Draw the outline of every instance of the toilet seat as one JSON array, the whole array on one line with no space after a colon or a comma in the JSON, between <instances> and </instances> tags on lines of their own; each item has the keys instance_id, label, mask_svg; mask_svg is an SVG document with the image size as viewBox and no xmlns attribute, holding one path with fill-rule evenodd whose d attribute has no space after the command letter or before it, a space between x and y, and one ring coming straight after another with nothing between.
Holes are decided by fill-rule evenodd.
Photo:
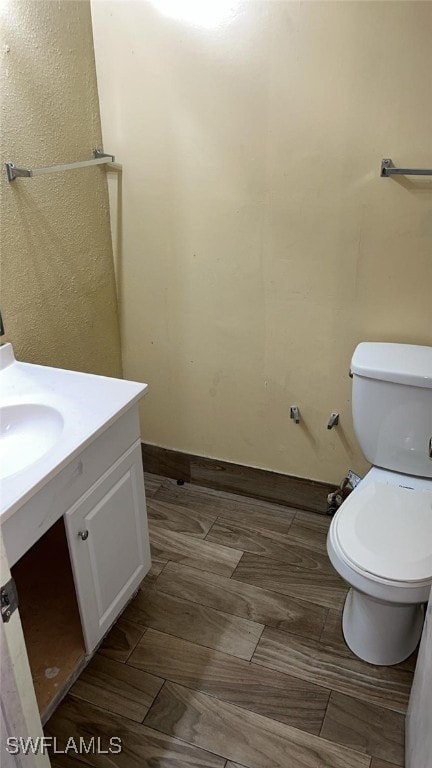
<instances>
[{"instance_id":1,"label":"toilet seat","mask_svg":"<svg viewBox=\"0 0 432 768\"><path fill-rule=\"evenodd\" d=\"M418 490L381 482L372 481L363 485L363 483L346 499L333 521L331 528L334 545L347 564L358 573L383 583L412 587L419 587L431 582L432 578L432 490Z\"/></svg>"}]
</instances>

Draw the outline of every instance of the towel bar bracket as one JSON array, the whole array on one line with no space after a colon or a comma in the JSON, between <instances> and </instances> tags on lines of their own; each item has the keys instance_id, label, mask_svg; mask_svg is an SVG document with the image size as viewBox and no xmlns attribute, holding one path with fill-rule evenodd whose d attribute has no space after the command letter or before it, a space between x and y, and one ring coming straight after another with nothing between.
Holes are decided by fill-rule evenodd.
<instances>
[{"instance_id":1,"label":"towel bar bracket","mask_svg":"<svg viewBox=\"0 0 432 768\"><path fill-rule=\"evenodd\" d=\"M98 147L99 148L95 148L93 152L95 159L102 158L108 158L107 162L114 162L115 160L115 156L109 153L105 153L102 148Z\"/></svg>"},{"instance_id":2,"label":"towel bar bracket","mask_svg":"<svg viewBox=\"0 0 432 768\"><path fill-rule=\"evenodd\" d=\"M8 181L11 182L15 179L19 177L29 177L32 175L30 170L21 168L15 166L15 164L11 162L4 163L5 164Z\"/></svg>"}]
</instances>

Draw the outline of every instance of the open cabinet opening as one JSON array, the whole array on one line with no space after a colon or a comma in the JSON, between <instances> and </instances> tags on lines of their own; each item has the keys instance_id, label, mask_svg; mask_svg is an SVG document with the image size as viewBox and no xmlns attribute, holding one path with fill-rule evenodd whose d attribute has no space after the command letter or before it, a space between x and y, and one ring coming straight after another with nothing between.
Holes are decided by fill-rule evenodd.
<instances>
[{"instance_id":1,"label":"open cabinet opening","mask_svg":"<svg viewBox=\"0 0 432 768\"><path fill-rule=\"evenodd\" d=\"M80 669L85 656L85 649L64 524L62 518L10 569L17 588L20 614L39 710L43 721L47 718L64 691L65 685Z\"/></svg>"}]
</instances>

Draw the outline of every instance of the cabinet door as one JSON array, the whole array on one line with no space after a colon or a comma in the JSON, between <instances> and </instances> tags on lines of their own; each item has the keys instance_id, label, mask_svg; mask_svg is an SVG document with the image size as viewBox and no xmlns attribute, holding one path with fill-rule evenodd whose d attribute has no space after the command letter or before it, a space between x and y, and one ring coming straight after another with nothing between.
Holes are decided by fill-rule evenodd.
<instances>
[{"instance_id":1,"label":"cabinet door","mask_svg":"<svg viewBox=\"0 0 432 768\"><path fill-rule=\"evenodd\" d=\"M4 768L16 768L21 765L30 768L50 768L49 756L41 751L33 755L31 750L25 756L21 748L18 755L14 756L15 748L24 742L28 744L27 739L33 739L33 746L36 740L43 738L43 732L19 613L19 608L12 611L10 617L0 618L0 671L1 675L0 696L0 765ZM11 575L3 540L2 529L0 525L0 579L3 586L9 582ZM12 752L8 752L7 738L13 739L9 744Z\"/></svg>"},{"instance_id":2,"label":"cabinet door","mask_svg":"<svg viewBox=\"0 0 432 768\"><path fill-rule=\"evenodd\" d=\"M151 567L140 440L136 442L92 487L83 497L66 512L65 520L79 606L87 652L93 651Z\"/></svg>"}]
</instances>

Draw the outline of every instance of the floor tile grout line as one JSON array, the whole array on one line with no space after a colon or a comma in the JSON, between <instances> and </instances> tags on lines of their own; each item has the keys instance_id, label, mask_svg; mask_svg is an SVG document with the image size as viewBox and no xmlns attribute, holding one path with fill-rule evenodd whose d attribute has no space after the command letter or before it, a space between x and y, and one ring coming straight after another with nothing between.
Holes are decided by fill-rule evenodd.
<instances>
[{"instance_id":1,"label":"floor tile grout line","mask_svg":"<svg viewBox=\"0 0 432 768\"><path fill-rule=\"evenodd\" d=\"M169 737L181 740L185 743L209 753L225 759L228 763L231 759L194 744L154 726L147 726L145 721L152 707L165 684L168 683L184 688L194 693L199 693L210 698L227 703L251 714L257 714L255 710L251 710L237 703L235 704L225 699L197 688L192 688L188 685L178 683L168 678L160 678L162 682L146 712L142 720L137 720L125 714L116 713L98 703L90 702L86 699L71 692L69 694L75 701L83 701L95 708L114 716L118 716L137 725L141 725L160 732ZM301 733L311 735L317 738L321 738L326 741L362 755L368 756L367 754L353 748L346 744L323 738L321 734L323 723L321 724L319 733L303 729L296 726L261 713L257 713L262 717L274 722L279 723ZM329 699L333 691L329 689ZM326 714L328 706L328 701L327 703L325 712ZM325 713L323 719L324 723Z\"/></svg>"},{"instance_id":2,"label":"floor tile grout line","mask_svg":"<svg viewBox=\"0 0 432 768\"><path fill-rule=\"evenodd\" d=\"M207 537L210 533L219 520L219 516L216 517L216 518L205 535L203 540L207 540Z\"/></svg>"},{"instance_id":3,"label":"floor tile grout line","mask_svg":"<svg viewBox=\"0 0 432 768\"><path fill-rule=\"evenodd\" d=\"M316 640L312 638L301 637L295 633L284 630L276 630L283 634L293 638L293 640L299 640L299 638L308 641L316 642L317 644L322 645L324 650L328 649L335 652L335 654L340 654L340 649L334 646L327 644L323 643L319 640ZM349 660L358 661L359 659L352 654L352 656L349 655L345 655L341 658L344 660ZM274 628L269 626L270 625L265 625L265 629L274 630ZM350 698L357 698L351 694L344 694L352 697ZM380 706L385 709L390 709L382 705L378 705L376 706ZM335 693L339 691L336 689L332 689ZM261 664L259 666L265 666L267 665ZM258 664L260 663L255 661L253 662ZM274 667L266 667L270 668L274 669ZM367 666L373 666L372 664ZM380 682L386 682L385 680ZM391 710L394 711L399 711L397 710Z\"/></svg>"},{"instance_id":4,"label":"floor tile grout line","mask_svg":"<svg viewBox=\"0 0 432 768\"><path fill-rule=\"evenodd\" d=\"M162 486L162 484L160 484L157 488L157 489L151 492L150 491L150 490L145 487L145 494L146 502L148 502L153 499L158 492ZM144 479L144 487L145 485L145 477Z\"/></svg>"},{"instance_id":5,"label":"floor tile grout line","mask_svg":"<svg viewBox=\"0 0 432 768\"><path fill-rule=\"evenodd\" d=\"M328 689L346 696L350 696L360 702L380 707L385 710L406 716L408 702L404 710L391 707L363 695L358 695L354 696L341 687L337 688L330 688ZM320 684L315 681L313 681L306 677L294 673L296 672L283 673L275 667L258 662L252 656L251 663L266 669L272 670L281 674L288 674L299 679L313 684L319 686Z\"/></svg>"},{"instance_id":6,"label":"floor tile grout line","mask_svg":"<svg viewBox=\"0 0 432 768\"><path fill-rule=\"evenodd\" d=\"M320 636L317 640L320 640L325 627L329 612L331 609L321 604L303 597L292 595L278 591L269 587L264 587L245 581L241 581L234 578L235 572L242 559L245 552L243 552L239 562L232 573L229 577L213 571L204 570L178 561L170 560L166 562L162 570L158 575L152 585L156 585L160 575L162 575L169 563L195 571L197 575L203 573L234 581L239 584L247 587L251 587L259 591L269 592L304 604L305 611L310 604L327 612L324 621ZM189 598L190 602L195 602L201 605L207 605ZM166 591L165 594L171 594ZM247 617L239 617L240 618L249 618ZM228 610L224 612L230 613ZM256 622L259 623L266 623L264 622ZM162 592L164 590L158 590Z\"/></svg>"},{"instance_id":7,"label":"floor tile grout line","mask_svg":"<svg viewBox=\"0 0 432 768\"><path fill-rule=\"evenodd\" d=\"M147 586L153 586L159 578L164 571L167 566L169 562L175 562L173 561L167 560L162 567L162 568L156 576L156 578ZM145 580L148 577L146 576L140 584L138 591L141 589L141 585ZM150 569L153 565L153 561L152 563Z\"/></svg>"},{"instance_id":8,"label":"floor tile grout line","mask_svg":"<svg viewBox=\"0 0 432 768\"><path fill-rule=\"evenodd\" d=\"M225 573L221 573L220 571L210 570L207 568L200 568L193 566L189 565L189 563L185 563L181 560L169 560L166 562L172 562L177 564L184 565L187 567L193 567L197 570L201 572L225 577L226 578L231 578L232 574L228 575ZM233 569L233 572L237 568L237 564ZM196 541L204 541L200 539L196 539Z\"/></svg>"},{"instance_id":9,"label":"floor tile grout line","mask_svg":"<svg viewBox=\"0 0 432 768\"><path fill-rule=\"evenodd\" d=\"M288 723L276 719L249 709L239 704L234 704L225 700L215 696L214 694L205 692L198 689L191 688L187 685L173 682L166 678L158 694L158 696L166 684L170 684L187 690L193 693L197 693L214 700L228 704L232 707L249 713L252 715L257 715L269 721L286 727L304 735L311 736L341 748L357 755L369 757L371 762L372 757L367 754L345 744L341 744L338 742L323 738L320 735L307 730L304 730ZM156 697L145 716L144 720L142 724L145 725L145 720L150 713L151 709L156 701ZM152 725L153 726L148 726L171 737L172 735ZM225 758L228 762L233 761L232 757ZM218 753L209 752L212 754L217 754L218 756L225 757L224 755L218 755ZM186 744L191 744L193 742L187 742L184 740ZM183 741L180 736L175 736L175 738L179 738Z\"/></svg>"},{"instance_id":10,"label":"floor tile grout line","mask_svg":"<svg viewBox=\"0 0 432 768\"><path fill-rule=\"evenodd\" d=\"M287 566L298 569L299 572L309 572L313 573L316 569L306 566L300 566L290 562L289 560L282 560L270 554L258 552L254 550L250 550L242 549L243 555L247 554L270 560L274 563ZM324 553L320 551L310 549L296 544L294 545L297 549L301 549L311 555L316 555L324 557ZM236 550L240 550L239 545L221 544L218 542L208 540L207 536L203 539L199 539L195 537L198 540L203 540L213 544L218 544L225 547ZM333 575L330 570L325 575Z\"/></svg>"},{"instance_id":11,"label":"floor tile grout line","mask_svg":"<svg viewBox=\"0 0 432 768\"><path fill-rule=\"evenodd\" d=\"M150 705L148 708L146 713L143 718L141 722L141 724L143 724L145 719L146 718L148 713L153 705L157 697L161 691L163 687L167 681L166 678L160 678L162 681L160 686L158 690L154 696Z\"/></svg>"},{"instance_id":12,"label":"floor tile grout line","mask_svg":"<svg viewBox=\"0 0 432 768\"><path fill-rule=\"evenodd\" d=\"M322 738L327 738L322 736L322 731L324 726L324 722L327 714L328 708L335 696L343 696L352 700L357 703L364 704L369 704L376 709L381 710L385 713L390 712L400 716L405 719L407 714L398 711L389 709L378 702L371 702L368 700L359 698L352 693L344 693L334 688L330 689L330 694L319 735ZM381 758L377 755L371 755L371 759L380 759L386 761L386 758ZM394 758L392 758L392 765L394 761ZM327 740L334 741L331 739L325 739ZM334 742L338 744L342 742ZM402 764L399 768L403 768Z\"/></svg>"},{"instance_id":13,"label":"floor tile grout line","mask_svg":"<svg viewBox=\"0 0 432 768\"><path fill-rule=\"evenodd\" d=\"M246 554L268 559L279 565L289 566L296 569L301 572L307 571L310 572L315 572L317 569L297 565L287 560L282 560L268 555L253 551L243 549L243 555ZM327 566L327 560L325 554L321 551L311 549L297 544L292 545L296 550L300 550L310 556L317 555L319 559L324 559ZM333 567L324 573L327 575L336 576L337 573ZM240 547L232 547L229 545L219 545L231 548L240 550ZM339 582L343 583L342 578ZM216 544L218 542L210 542Z\"/></svg>"},{"instance_id":14,"label":"floor tile grout line","mask_svg":"<svg viewBox=\"0 0 432 768\"><path fill-rule=\"evenodd\" d=\"M173 510L187 518L195 522L199 525L203 525L202 521L199 519L200 511L195 510L196 514L194 514L185 506L155 499L149 499L150 507L153 500ZM168 525L164 525L164 520L157 517L154 517L150 509L150 514L148 514L148 518L156 528L156 523L161 523L157 527L161 530L169 530L187 535L194 535L189 531L183 531L172 528ZM209 528L213 527L218 517L216 513L201 513L206 515L209 518L214 518L210 524ZM194 536L194 538L205 538L208 532L208 531L202 536ZM187 512L191 512L188 517ZM207 524L210 522L207 519Z\"/></svg>"},{"instance_id":15,"label":"floor tile grout line","mask_svg":"<svg viewBox=\"0 0 432 768\"><path fill-rule=\"evenodd\" d=\"M76 695L69 691L67 695L76 701L83 701L90 706L102 712L107 713L115 717L119 717L138 726L141 725L157 731L171 738L178 739L191 746L196 746L190 742L186 742L185 740L161 730L152 726L146 726L145 722L144 722L157 697L166 683L172 682L162 678L162 682L159 688L145 714L142 720L138 720L131 718L124 714L115 713L103 706L99 703L89 702L85 699ZM201 747L197 747L197 749L201 749L209 754L218 756L229 761L225 756L214 753ZM190 690L194 693L194 689L187 689Z\"/></svg>"},{"instance_id":16,"label":"floor tile grout line","mask_svg":"<svg viewBox=\"0 0 432 768\"><path fill-rule=\"evenodd\" d=\"M89 701L84 697L74 693L73 688L69 690L67 695L70 695L73 699L86 702L86 703L96 707L114 716L122 717L135 723L142 724L148 712L161 690L166 680L166 679L141 670L155 678L159 678L161 681L159 686L152 698L151 703L147 706L146 704L146 712L141 720L137 720L134 718L129 716L123 712L123 714L116 713L111 709L104 707L101 703L96 704L92 701ZM129 669L138 669L133 667L125 662L125 665L129 667ZM90 687L93 684L89 683ZM99 686L92 686L97 688Z\"/></svg>"},{"instance_id":17,"label":"floor tile grout line","mask_svg":"<svg viewBox=\"0 0 432 768\"><path fill-rule=\"evenodd\" d=\"M146 725L145 721L151 710L155 702L157 697L155 699L149 708L141 724L145 727L163 734L168 737L173 738L195 748L203 751L210 755L222 758L226 761L225 766L232 759L226 756L211 751L192 742L190 742L180 736L174 735L165 731L160 727ZM159 695L168 682L169 683L173 684L172 681L165 679L157 695ZM198 691L194 689L188 688L188 686L182 686L193 693ZM211 699L216 697L210 696ZM175 683L174 683L176 685L180 685Z\"/></svg>"},{"instance_id":18,"label":"floor tile grout line","mask_svg":"<svg viewBox=\"0 0 432 768\"><path fill-rule=\"evenodd\" d=\"M220 608L217 608L193 599L189 597L179 597L178 595L174 595L170 592L163 589L165 588L158 588L156 582L149 588L153 591L159 594L168 596L174 598L172 599L180 600L193 605L197 605L201 607L217 613L232 617L243 621L247 621L257 626L262 626L260 637L261 638L262 633L268 625L264 622L255 620L248 617L242 616ZM302 637L304 635L298 635Z\"/></svg>"},{"instance_id":19,"label":"floor tile grout line","mask_svg":"<svg viewBox=\"0 0 432 768\"><path fill-rule=\"evenodd\" d=\"M163 525L163 523L158 526L159 531L166 530L171 531L200 540L207 541L213 529L217 524L224 525L230 525L244 529L265 537L266 532L273 533L273 531L270 527L266 528L262 527L259 528L252 525L247 525L244 523L236 523L223 516L218 515L212 523L209 528L203 536L193 535L190 531L178 530ZM322 552L317 549L302 547L309 552L316 552L316 554L322 554ZM223 544L223 546L233 549L240 549L240 547L229 544ZM209 540L209 543L219 544L219 542L213 542ZM294 520L292 520L288 527L290 528ZM251 551L250 554L260 554ZM289 532L282 535L289 536ZM270 558L273 557L270 555L264 555ZM300 546L302 545L295 544L295 546ZM169 506L176 507L173 504Z\"/></svg>"},{"instance_id":20,"label":"floor tile grout line","mask_svg":"<svg viewBox=\"0 0 432 768\"><path fill-rule=\"evenodd\" d=\"M110 647L104 647L103 643L113 628L109 631L102 642L100 646L96 649L95 656L100 655L112 661L123 664L126 664L129 657L143 637L147 629L142 630L140 626L134 622L126 618L124 620L131 624L134 624L137 629L141 632L141 635L127 655L126 659L119 659L114 657L110 653ZM122 615L120 615L119 619L122 619ZM113 649L115 653L115 649Z\"/></svg>"},{"instance_id":21,"label":"floor tile grout line","mask_svg":"<svg viewBox=\"0 0 432 768\"><path fill-rule=\"evenodd\" d=\"M167 531L174 533L179 533L183 535L188 536L192 538L196 541L204 541L207 534L202 532L199 534L189 530L179 529L168 526L153 518L149 517L149 521L151 522L153 529L158 531L159 533Z\"/></svg>"},{"instance_id":22,"label":"floor tile grout line","mask_svg":"<svg viewBox=\"0 0 432 768\"><path fill-rule=\"evenodd\" d=\"M217 696L213 693L209 693L198 688L193 688L186 684L182 683L178 683L167 678L164 682L160 689L159 694L166 683L185 689L193 693L202 695L211 699L217 702L221 702L248 713L252 715L257 715L270 721L289 728L300 733L319 738L321 737L312 731L303 729L286 722L254 710L249 709L245 706L238 703L234 703L223 698ZM143 724L156 700L156 696L147 712L142 723ZM225 758L230 762L231 758ZM337 742L329 742L333 744Z\"/></svg>"},{"instance_id":23,"label":"floor tile grout line","mask_svg":"<svg viewBox=\"0 0 432 768\"><path fill-rule=\"evenodd\" d=\"M319 733L319 737L322 738L322 731L324 727L325 718L326 718L331 699L334 692L334 690L330 688L330 693L325 710L320 729Z\"/></svg>"},{"instance_id":24,"label":"floor tile grout line","mask_svg":"<svg viewBox=\"0 0 432 768\"><path fill-rule=\"evenodd\" d=\"M146 633L147 632L147 628L143 628L145 629L143 630L141 636L130 651L127 657L124 662L125 665L127 665L127 662L130 657L135 649ZM141 627L140 630L141 632Z\"/></svg>"},{"instance_id":25,"label":"floor tile grout line","mask_svg":"<svg viewBox=\"0 0 432 768\"><path fill-rule=\"evenodd\" d=\"M253 652L250 659L238 656L232 653L205 645L202 645L201 643L190 640L184 638L174 634L171 632L163 631L147 625L146 628L146 632L150 630L164 634L184 642L190 643L199 647L200 648L204 648L211 651L224 654L229 657L238 660L243 661L247 663L251 663L252 657L254 655L256 648ZM126 664L134 669L139 669L139 667L129 663L129 660ZM265 624L261 633L260 638L265 628ZM140 639L136 647L138 646L141 641Z\"/></svg>"},{"instance_id":26,"label":"floor tile grout line","mask_svg":"<svg viewBox=\"0 0 432 768\"><path fill-rule=\"evenodd\" d=\"M310 685L328 693L327 708L332 689L320 683L312 682L303 678L293 673L282 672L258 663L253 658L255 651L252 655L251 659L246 659L215 649L208 649L216 652L238 661L243 662L253 667L255 666L268 672L277 674L282 678L293 678L302 682ZM175 680L168 678L161 678L175 685L179 685L194 691L199 692L221 701L226 701L228 700L197 688L192 688L184 683L179 683ZM152 630L187 643L203 648L208 648L208 646L202 646L198 643L178 637L167 632L162 632L159 630ZM160 677L160 675L156 675L144 668L126 662L127 666L138 671L143 671L156 677ZM243 707L237 703L236 706L247 711L254 712L254 710L248 710L247 707ZM278 722L284 722L273 718L268 719L274 719ZM310 733L309 730L304 732ZM148 629L152 629L150 626Z\"/></svg>"},{"instance_id":27,"label":"floor tile grout line","mask_svg":"<svg viewBox=\"0 0 432 768\"><path fill-rule=\"evenodd\" d=\"M264 624L256 643L253 651L249 660L248 659L249 663L252 663L252 659L256 651L257 647L266 628L266 625Z\"/></svg>"},{"instance_id":28,"label":"floor tile grout line","mask_svg":"<svg viewBox=\"0 0 432 768\"><path fill-rule=\"evenodd\" d=\"M135 724L138 725L142 724L143 721L130 717L123 712L122 714L117 713L99 703L90 702L85 698L74 693L72 689L70 689L66 696L78 702L82 701L91 706L103 712L115 717L119 717ZM151 705L147 709L144 718L146 717L150 708L154 704L154 699ZM158 692L159 693L162 688L162 684Z\"/></svg>"},{"instance_id":29,"label":"floor tile grout line","mask_svg":"<svg viewBox=\"0 0 432 768\"><path fill-rule=\"evenodd\" d=\"M320 641L325 630L325 626L330 619L330 611L340 613L340 619L342 619L342 609L332 607L327 609L327 613L323 629L320 636ZM347 587L347 592L348 590L348 585Z\"/></svg>"},{"instance_id":30,"label":"floor tile grout line","mask_svg":"<svg viewBox=\"0 0 432 768\"><path fill-rule=\"evenodd\" d=\"M324 643L317 639L303 637L306 642L310 641L322 645L324 650L329 650L335 653L340 653L340 648L336 644ZM285 630L276 629L276 631L288 636L292 636L293 640L303 639L298 634ZM346 654L342 656L342 660L349 660L358 662L361 661L360 659L350 652L350 655ZM365 662L368 668L388 669L381 665L370 665ZM266 624L265 628L274 632L275 628ZM400 671L405 672L408 674L413 674L408 670L402 670ZM394 669L398 669L395 665Z\"/></svg>"},{"instance_id":31,"label":"floor tile grout line","mask_svg":"<svg viewBox=\"0 0 432 768\"><path fill-rule=\"evenodd\" d=\"M167 533L174 534L181 537L181 541L184 538L191 541L195 544L198 544L205 541L205 538L196 537L187 532L175 531L171 529L167 528L157 528L157 530L152 531L150 525L149 536L151 546L152 544L152 534L157 533L160 535L163 533ZM211 545L217 549L223 549L236 550L243 553L243 550L230 546L221 545L215 542L205 542L209 545ZM157 550L161 550L158 546L153 544L153 548ZM166 558L159 558L163 560Z\"/></svg>"},{"instance_id":32,"label":"floor tile grout line","mask_svg":"<svg viewBox=\"0 0 432 768\"><path fill-rule=\"evenodd\" d=\"M271 586L261 587L251 582L237 579L235 577L238 566L241 562L242 558L241 558L238 564L229 578L242 584L246 584L250 586L257 586L262 589L272 592L278 595L282 595L286 597L291 597L291 598L316 605L325 609L330 610L329 606L321 603L317 603L311 600L304 596L296 595L292 593L283 592L270 587Z\"/></svg>"},{"instance_id":33,"label":"floor tile grout line","mask_svg":"<svg viewBox=\"0 0 432 768\"><path fill-rule=\"evenodd\" d=\"M350 749L364 756L369 759L369 768L373 759L377 759L382 760L382 758L379 758L375 755L371 755L367 752L356 749L348 744L346 744L340 741L336 741L322 736L322 732L324 725L325 716L324 715L322 726L321 724L320 732L318 737L324 741ZM327 713L328 704L325 712ZM403 766L399 766L398 768L403 768ZM383 762L387 762L385 759ZM330 692L333 693L333 691Z\"/></svg>"},{"instance_id":34,"label":"floor tile grout line","mask_svg":"<svg viewBox=\"0 0 432 768\"><path fill-rule=\"evenodd\" d=\"M326 709L327 709L331 694L333 690L321 683L313 682L295 674L295 672L289 673L280 671L274 668L269 667L254 660L253 655L249 663L253 666L259 667L259 668L274 672L287 677L293 678L300 681L304 683L305 682L319 689L328 693L328 700L326 705Z\"/></svg>"},{"instance_id":35,"label":"floor tile grout line","mask_svg":"<svg viewBox=\"0 0 432 768\"><path fill-rule=\"evenodd\" d=\"M212 524L211 528L217 523L229 525L243 529L245 529L264 536L267 531L270 533L274 533L274 528L271 527L271 521L269 521L269 527L267 528L263 526L258 528L253 522L248 522L244 521L240 522L237 522L229 518L226 513L222 513L224 514L218 515L217 520ZM284 536L289 536L289 531L295 519L294 515L292 519L288 525L287 532Z\"/></svg>"},{"instance_id":36,"label":"floor tile grout line","mask_svg":"<svg viewBox=\"0 0 432 768\"><path fill-rule=\"evenodd\" d=\"M218 542L211 542L207 538L214 526L220 521L220 517L218 516L207 532L204 537L193 536L188 532L178 531L174 531L168 527L159 526L158 532L168 531L173 532L192 539L196 542L201 541L208 541L208 543L234 550L242 551L242 557L245 553L260 557L265 557L275 563L288 565L301 571L312 571L312 568L294 564L267 553L262 553L251 550L245 550L238 546L229 543L221 544ZM327 560L324 552L319 548L306 547L296 541L289 545L298 550L311 558L315 555L320 559L324 559L327 565ZM244 527L265 538L265 529L262 531L245 525L240 527ZM229 521L222 520L222 522L226 522L234 527L237 525ZM328 572L333 574L333 571Z\"/></svg>"},{"instance_id":37,"label":"floor tile grout line","mask_svg":"<svg viewBox=\"0 0 432 768\"><path fill-rule=\"evenodd\" d=\"M265 555L260 555L255 552L247 552L245 551L241 557L234 570L236 571L245 556L252 555L261 559L271 560L273 565L280 565L286 568L288 567L293 569L293 574L289 574L299 576L308 573L318 577L327 577L332 578L333 574L329 572L329 573L316 572L313 568L302 568L301 566L295 565L284 560L275 560ZM338 581L334 587L340 589L346 589L347 592L349 587L343 587L343 582L341 578L340 584ZM339 607L332 603L332 606L323 606L327 608L333 608L336 610L342 610L343 606ZM261 587L261 589L269 589L269 587ZM251 586L260 586L259 584L255 585L251 583ZM269 591L275 592L275 589ZM297 598L300 599L307 599L305 598Z\"/></svg>"},{"instance_id":38,"label":"floor tile grout line","mask_svg":"<svg viewBox=\"0 0 432 768\"><path fill-rule=\"evenodd\" d=\"M214 544L217 546L222 546L226 548L243 552L238 562L234 568L234 572L246 553L247 554L262 558L266 558L279 565L285 565L295 569L298 572L310 572L314 570L307 566L296 565L285 560L281 560L266 553L263 554L255 551L242 549L238 546L230 544L222 544L208 540L208 536L213 527L217 523L218 517L209 530L203 538L191 535L186 532L177 531L167 528L159 527L158 531L168 531L172 533L177 533L196 542L205 541L209 544ZM311 557L316 554L319 558L324 558L324 553L318 550L314 550L295 543L293 546ZM260 530L255 532L259 534ZM151 542L151 533L150 540Z\"/></svg>"},{"instance_id":39,"label":"floor tile grout line","mask_svg":"<svg viewBox=\"0 0 432 768\"><path fill-rule=\"evenodd\" d=\"M264 625L259 640L265 628L273 629L301 638L313 640L321 643L321 635L323 630L322 628L319 636L307 634L303 632L294 632L293 630L283 629L278 626L268 624L264 621L259 621L243 615L209 605L193 598L188 596L187 598L179 597L166 589L159 587L156 580L149 588L160 594L162 594L192 603L215 611L259 625ZM325 611L330 610L312 601L306 601L299 598L290 597L289 595L281 595L282 597L307 603ZM239 582L230 577L228 580L236 581L236 583L248 586L255 586L250 585L245 582ZM279 595L282 593L272 592L272 594ZM136 623L131 620L127 619L132 623ZM255 589L261 589L259 586Z\"/></svg>"},{"instance_id":40,"label":"floor tile grout line","mask_svg":"<svg viewBox=\"0 0 432 768\"><path fill-rule=\"evenodd\" d=\"M325 644L322 639L325 629L325 627L329 618L331 608L327 608L326 610L326 614L321 630L318 640L321 643Z\"/></svg>"},{"instance_id":41,"label":"floor tile grout line","mask_svg":"<svg viewBox=\"0 0 432 768\"><path fill-rule=\"evenodd\" d=\"M266 539L266 533L274 534L274 529L271 525L271 520L268 527L262 526L259 527L251 521L243 521L239 522L235 520L230 519L226 513L224 513L217 516L216 520L212 524L206 536L210 533L213 527L217 524L225 525L229 526L261 535ZM293 539L291 545L309 552L313 552L319 555L326 555L326 548L314 545L308 546ZM294 514L293 519L289 522L286 533L280 534L285 538L289 539L291 534L291 529L295 522L299 522ZM317 531L317 533L322 534L324 538L327 534L327 531ZM231 546L227 544L223 546ZM290 544L289 540L287 543Z\"/></svg>"}]
</instances>

